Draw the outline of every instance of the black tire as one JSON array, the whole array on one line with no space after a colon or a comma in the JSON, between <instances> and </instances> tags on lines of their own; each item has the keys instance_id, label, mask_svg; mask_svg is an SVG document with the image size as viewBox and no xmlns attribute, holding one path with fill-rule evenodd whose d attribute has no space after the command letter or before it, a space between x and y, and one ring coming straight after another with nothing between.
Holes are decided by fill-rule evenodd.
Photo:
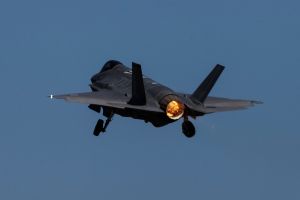
<instances>
[{"instance_id":1,"label":"black tire","mask_svg":"<svg viewBox=\"0 0 300 200\"><path fill-rule=\"evenodd\" d=\"M93 131L94 136L100 136L98 135L102 132L103 128L104 121L100 119L99 119L95 127L94 132Z\"/></svg>"},{"instance_id":2,"label":"black tire","mask_svg":"<svg viewBox=\"0 0 300 200\"><path fill-rule=\"evenodd\" d=\"M193 137L194 136L195 136L196 131L194 125L193 126L192 122L188 121L186 121L182 123L182 131L185 136L189 138Z\"/></svg>"}]
</instances>

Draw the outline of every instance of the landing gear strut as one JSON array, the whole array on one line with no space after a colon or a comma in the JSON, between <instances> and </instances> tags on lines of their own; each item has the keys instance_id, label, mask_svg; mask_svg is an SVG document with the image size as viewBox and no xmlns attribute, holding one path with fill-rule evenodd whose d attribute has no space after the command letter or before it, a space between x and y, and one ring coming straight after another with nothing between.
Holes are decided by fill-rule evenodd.
<instances>
[{"instance_id":1,"label":"landing gear strut","mask_svg":"<svg viewBox=\"0 0 300 200\"><path fill-rule=\"evenodd\" d=\"M98 121L96 125L93 133L96 136L100 136L98 135L102 132L105 132L107 127L108 127L109 124L112 120L112 118L114 114L113 112L110 112L108 116L107 114L107 118L104 124L104 120L100 119Z\"/></svg>"},{"instance_id":2,"label":"landing gear strut","mask_svg":"<svg viewBox=\"0 0 300 200\"><path fill-rule=\"evenodd\" d=\"M194 125L193 126L192 122L188 121L188 119L185 119L183 123L182 124L182 131L185 136L189 138L193 137L195 135L196 131Z\"/></svg>"}]
</instances>

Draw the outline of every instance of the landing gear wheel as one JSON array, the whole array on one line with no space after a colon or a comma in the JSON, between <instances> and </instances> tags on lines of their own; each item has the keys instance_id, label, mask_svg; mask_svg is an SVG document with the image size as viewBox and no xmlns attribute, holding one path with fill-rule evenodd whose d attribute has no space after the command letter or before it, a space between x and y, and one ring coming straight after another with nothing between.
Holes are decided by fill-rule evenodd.
<instances>
[{"instance_id":1,"label":"landing gear wheel","mask_svg":"<svg viewBox=\"0 0 300 200\"><path fill-rule=\"evenodd\" d=\"M99 119L96 125L93 133L95 136L99 136L99 134L103 131L103 127L104 121L101 119Z\"/></svg>"},{"instance_id":2,"label":"landing gear wheel","mask_svg":"<svg viewBox=\"0 0 300 200\"><path fill-rule=\"evenodd\" d=\"M192 122L188 121L184 121L182 124L182 131L185 136L189 138L193 137L195 135L196 131L194 125L193 126Z\"/></svg>"}]
</instances>

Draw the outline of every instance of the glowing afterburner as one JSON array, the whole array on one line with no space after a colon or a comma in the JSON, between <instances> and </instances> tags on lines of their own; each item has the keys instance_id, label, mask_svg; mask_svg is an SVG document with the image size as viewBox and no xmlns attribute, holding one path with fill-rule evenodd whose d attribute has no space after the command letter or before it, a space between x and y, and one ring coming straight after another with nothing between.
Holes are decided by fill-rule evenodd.
<instances>
[{"instance_id":1,"label":"glowing afterburner","mask_svg":"<svg viewBox=\"0 0 300 200\"><path fill-rule=\"evenodd\" d=\"M169 102L166 108L166 114L170 119L175 120L176 120L182 117L184 113L184 104L183 104L180 102L174 100L170 102Z\"/></svg>"}]
</instances>

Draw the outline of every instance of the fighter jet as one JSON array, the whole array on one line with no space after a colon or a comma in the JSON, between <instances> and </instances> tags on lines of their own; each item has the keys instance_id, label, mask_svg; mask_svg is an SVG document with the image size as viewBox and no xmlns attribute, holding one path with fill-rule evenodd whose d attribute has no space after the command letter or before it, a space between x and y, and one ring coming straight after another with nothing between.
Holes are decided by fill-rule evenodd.
<instances>
[{"instance_id":1,"label":"fighter jet","mask_svg":"<svg viewBox=\"0 0 300 200\"><path fill-rule=\"evenodd\" d=\"M250 100L242 100L214 97L209 97L208 95L212 89L225 67L219 64L216 65L210 73L192 94L189 94L177 92L149 78L142 73L141 65L133 62L131 70L120 62L115 60L110 60L104 64L101 71L92 76L90 86L91 92L69 94L57 95L50 95L50 99L63 99L69 102L75 102L84 104L88 104L90 109L98 113L102 112L104 117L106 117L106 121L99 119L94 129L93 135L97 136L101 133L105 132L115 113L116 114L125 117L129 117L145 121L146 123L150 122L155 127L161 127L182 119L182 131L185 136L189 138L193 137L196 132L194 125L188 118L195 118L212 113L245 109L261 102Z\"/></svg>"}]
</instances>

